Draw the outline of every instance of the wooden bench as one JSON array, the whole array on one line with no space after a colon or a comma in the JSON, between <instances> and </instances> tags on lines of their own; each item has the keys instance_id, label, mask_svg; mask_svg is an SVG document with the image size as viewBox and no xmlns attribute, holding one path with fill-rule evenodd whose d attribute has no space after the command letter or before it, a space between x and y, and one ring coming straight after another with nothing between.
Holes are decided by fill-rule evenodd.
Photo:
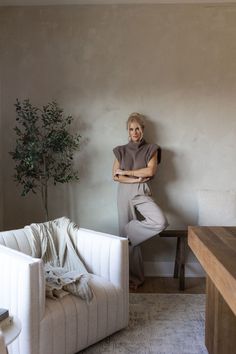
<instances>
[{"instance_id":1,"label":"wooden bench","mask_svg":"<svg viewBox=\"0 0 236 354\"><path fill-rule=\"evenodd\" d=\"M164 230L158 235L161 237L172 237L170 238L176 237L177 239L176 249L175 262L173 278L179 278L179 290L185 290L185 252L186 248L188 231L186 230Z\"/></svg>"}]
</instances>

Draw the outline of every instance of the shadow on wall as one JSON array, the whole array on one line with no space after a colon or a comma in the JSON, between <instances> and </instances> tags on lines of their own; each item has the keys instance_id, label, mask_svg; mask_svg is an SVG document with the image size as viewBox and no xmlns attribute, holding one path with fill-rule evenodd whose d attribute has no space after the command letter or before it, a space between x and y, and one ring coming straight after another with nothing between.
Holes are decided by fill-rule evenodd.
<instances>
[{"instance_id":1,"label":"shadow on wall","mask_svg":"<svg viewBox=\"0 0 236 354\"><path fill-rule=\"evenodd\" d=\"M191 224L192 220L187 220L188 216L183 214L183 211L178 208L174 206L168 195L169 195L168 191L170 186L174 184L178 181L178 175L175 161L176 155L174 151L166 148L159 142L164 140L161 137L165 135L164 128L160 123L146 119L145 138L147 142L151 143L155 143L161 146L161 163L156 176L152 183L152 190L154 199L162 209L167 216L170 224L168 228L175 228L175 225L171 225L171 219L178 220L178 224L186 225Z\"/></svg>"},{"instance_id":2,"label":"shadow on wall","mask_svg":"<svg viewBox=\"0 0 236 354\"><path fill-rule=\"evenodd\" d=\"M87 154L87 147L89 143L89 139L86 133L91 127L87 122L83 122L78 114L73 114L74 119L72 128L75 133L81 134L79 151L75 152L74 157L74 169L78 170L79 176L79 181L71 181L62 185L59 182L56 186L50 185L50 194L49 207L50 219L53 219L65 216L69 217L72 220L79 223L78 216L79 205L78 204L78 195L77 191L80 187L81 180L87 176L89 167Z\"/></svg>"}]
</instances>

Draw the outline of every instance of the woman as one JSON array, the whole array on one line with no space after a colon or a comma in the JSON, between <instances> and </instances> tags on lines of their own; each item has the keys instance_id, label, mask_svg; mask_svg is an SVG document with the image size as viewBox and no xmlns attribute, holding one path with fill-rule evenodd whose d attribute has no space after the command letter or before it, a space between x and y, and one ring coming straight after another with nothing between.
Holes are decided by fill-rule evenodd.
<instances>
[{"instance_id":1,"label":"woman","mask_svg":"<svg viewBox=\"0 0 236 354\"><path fill-rule=\"evenodd\" d=\"M116 157L113 166L113 180L119 182L118 191L118 202L119 232L121 237L128 237L129 243L130 287L136 288L144 282L144 274L141 250L139 245L146 240L158 234L167 227L167 220L159 207L152 198L149 182L156 173L158 163L160 162L160 148L155 144L147 144L143 137L144 127L144 117L138 113L132 113L129 117L127 123L127 127L129 135L129 143L125 145L115 147L113 151Z\"/></svg>"}]
</instances>

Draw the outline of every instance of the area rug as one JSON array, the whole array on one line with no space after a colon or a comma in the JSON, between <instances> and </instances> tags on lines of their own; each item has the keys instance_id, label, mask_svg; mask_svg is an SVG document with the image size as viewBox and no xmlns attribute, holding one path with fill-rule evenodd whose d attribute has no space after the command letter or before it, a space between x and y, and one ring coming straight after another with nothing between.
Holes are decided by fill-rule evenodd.
<instances>
[{"instance_id":1,"label":"area rug","mask_svg":"<svg viewBox=\"0 0 236 354\"><path fill-rule=\"evenodd\" d=\"M208 354L204 344L205 297L203 294L130 294L130 318L128 327L112 335L100 342L80 352L82 354L126 354L130 353L141 354Z\"/></svg>"}]
</instances>

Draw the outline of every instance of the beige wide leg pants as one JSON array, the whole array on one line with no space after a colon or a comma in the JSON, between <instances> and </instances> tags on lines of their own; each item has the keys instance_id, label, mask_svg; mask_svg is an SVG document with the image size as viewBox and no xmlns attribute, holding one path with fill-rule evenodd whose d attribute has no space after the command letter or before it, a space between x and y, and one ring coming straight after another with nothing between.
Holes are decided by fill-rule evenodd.
<instances>
[{"instance_id":1,"label":"beige wide leg pants","mask_svg":"<svg viewBox=\"0 0 236 354\"><path fill-rule=\"evenodd\" d=\"M159 206L154 201L151 196L150 186L147 183L125 184L120 183L118 189L118 204L119 230L120 236L129 238L131 244L129 247L129 257L130 277L130 281L138 285L144 281L144 273L142 257L140 245L141 243L158 234L168 226L167 220Z\"/></svg>"}]
</instances>

